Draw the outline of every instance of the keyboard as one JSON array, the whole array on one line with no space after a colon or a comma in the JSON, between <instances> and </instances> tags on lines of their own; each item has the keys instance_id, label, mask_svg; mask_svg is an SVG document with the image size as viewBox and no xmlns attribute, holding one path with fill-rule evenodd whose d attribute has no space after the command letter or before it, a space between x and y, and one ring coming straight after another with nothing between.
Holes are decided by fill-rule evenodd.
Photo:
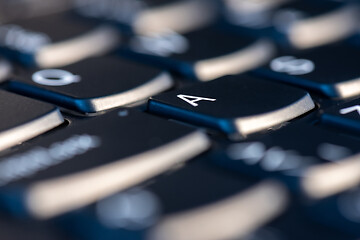
<instances>
[{"instance_id":1,"label":"keyboard","mask_svg":"<svg viewBox=\"0 0 360 240\"><path fill-rule=\"evenodd\" d=\"M359 21L360 2L352 0L63 0L0 0L0 239L15 240L116 240L298 240L302 239L353 240L360 238L360 137L360 43Z\"/></svg>"}]
</instances>

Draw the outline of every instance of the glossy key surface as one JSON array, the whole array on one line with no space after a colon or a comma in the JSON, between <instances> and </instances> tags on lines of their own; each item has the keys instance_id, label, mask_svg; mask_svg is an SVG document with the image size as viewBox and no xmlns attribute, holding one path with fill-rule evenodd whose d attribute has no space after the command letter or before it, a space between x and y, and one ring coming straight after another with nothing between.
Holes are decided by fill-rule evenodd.
<instances>
[{"instance_id":1,"label":"glossy key surface","mask_svg":"<svg viewBox=\"0 0 360 240\"><path fill-rule=\"evenodd\" d=\"M300 89L293 88L285 85L277 84L243 75L238 75L221 78L207 83L201 83L182 89L161 94L150 99L148 105L148 111L153 113L199 125L217 129L222 131L230 135L239 135L243 137L259 131L263 131L302 115L314 108L314 104L308 93Z\"/></svg>"},{"instance_id":2,"label":"glossy key surface","mask_svg":"<svg viewBox=\"0 0 360 240\"><path fill-rule=\"evenodd\" d=\"M100 57L92 58L58 69L29 70L19 71L17 75L7 85L10 90L47 101L52 102L60 106L81 112L96 112L133 103L145 99L168 89L173 85L173 78L165 71L128 61L115 56Z\"/></svg>"}]
</instances>

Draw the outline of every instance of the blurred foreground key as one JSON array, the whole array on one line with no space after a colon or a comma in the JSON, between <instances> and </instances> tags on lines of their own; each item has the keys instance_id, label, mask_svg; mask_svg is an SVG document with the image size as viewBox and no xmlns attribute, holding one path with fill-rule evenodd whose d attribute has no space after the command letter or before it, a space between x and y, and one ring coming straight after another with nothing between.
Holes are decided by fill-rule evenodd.
<instances>
[{"instance_id":1,"label":"blurred foreground key","mask_svg":"<svg viewBox=\"0 0 360 240\"><path fill-rule=\"evenodd\" d=\"M232 171L236 171L242 174L256 176L261 178L270 177L279 179L288 185L291 190L297 193L303 194L314 199L320 199L340 192L346 190L359 184L360 180L360 172L358 171L360 164L360 156L357 139L336 133L319 127L300 125L293 123L266 136L260 136L244 141L227 145L218 149L218 153L212 156L213 161L217 164L227 168Z\"/></svg>"},{"instance_id":2,"label":"blurred foreground key","mask_svg":"<svg viewBox=\"0 0 360 240\"><path fill-rule=\"evenodd\" d=\"M87 59L59 69L29 70L19 71L17 76L6 84L9 90L54 103L60 106L84 113L97 112L125 105L146 99L170 88L173 84L173 79L168 73L161 70L125 60L115 56L106 56Z\"/></svg>"},{"instance_id":3,"label":"blurred foreground key","mask_svg":"<svg viewBox=\"0 0 360 240\"><path fill-rule=\"evenodd\" d=\"M303 90L279 84L269 82L243 75L225 77L206 83L199 83L189 87L161 94L150 99L148 105L148 110L153 113L199 125L219 130L227 134L231 137L242 137L277 126L302 115L312 110L315 106L309 94Z\"/></svg>"},{"instance_id":4,"label":"blurred foreground key","mask_svg":"<svg viewBox=\"0 0 360 240\"><path fill-rule=\"evenodd\" d=\"M59 125L63 122L63 118L59 111L59 109L52 105L18 95L0 90L0 151L13 146L43 133Z\"/></svg>"},{"instance_id":5,"label":"blurred foreground key","mask_svg":"<svg viewBox=\"0 0 360 240\"><path fill-rule=\"evenodd\" d=\"M217 240L242 238L246 236L272 220L282 213L286 207L288 199L286 190L278 183L269 180L258 184L256 181L231 175L206 163L203 159L197 159L171 174L157 178L148 184L115 194L87 208L71 213L63 218L61 223L73 234L88 240L102 239L107 240L123 239L142 240L161 240L165 239L188 240ZM93 227L84 231L83 227L85 222Z\"/></svg>"},{"instance_id":6,"label":"blurred foreground key","mask_svg":"<svg viewBox=\"0 0 360 240\"><path fill-rule=\"evenodd\" d=\"M25 214L37 218L49 218L91 203L102 198L140 183L166 171L177 165L182 163L205 151L210 146L209 141L205 134L186 127L138 112L127 110L117 111L85 121L79 125L71 125L67 128L34 141L32 145L13 151L0 158L0 202L6 211L10 211L13 214Z\"/></svg>"}]
</instances>

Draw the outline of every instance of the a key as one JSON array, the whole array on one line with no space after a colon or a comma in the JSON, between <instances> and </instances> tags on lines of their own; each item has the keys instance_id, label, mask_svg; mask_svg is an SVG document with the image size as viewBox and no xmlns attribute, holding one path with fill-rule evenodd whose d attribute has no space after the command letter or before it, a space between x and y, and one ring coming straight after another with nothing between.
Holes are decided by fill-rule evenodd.
<instances>
[{"instance_id":1,"label":"a key","mask_svg":"<svg viewBox=\"0 0 360 240\"><path fill-rule=\"evenodd\" d=\"M169 74L163 71L143 65L124 60L116 56L106 56L102 57L90 58L59 69L47 69L31 71L25 70L14 77L14 80L8 82L6 85L9 90L51 102L63 107L85 113L101 111L116 107L122 106L142 100L166 90L173 85L173 80Z\"/></svg>"},{"instance_id":2,"label":"a key","mask_svg":"<svg viewBox=\"0 0 360 240\"><path fill-rule=\"evenodd\" d=\"M284 46L290 46L299 49L303 49L315 47L335 42L346 38L353 34L357 31L357 25L358 7L353 4L340 3L335 1L306 1L272 0L268 1L240 0L224 0L225 6L225 18L229 23L230 30L259 36L266 35L272 36L273 39Z\"/></svg>"},{"instance_id":3,"label":"a key","mask_svg":"<svg viewBox=\"0 0 360 240\"><path fill-rule=\"evenodd\" d=\"M357 99L352 101L340 104L337 105L325 110L321 116L322 123L338 128L341 128L347 130L352 133L358 134L360 130L360 103L359 99Z\"/></svg>"},{"instance_id":4,"label":"a key","mask_svg":"<svg viewBox=\"0 0 360 240\"><path fill-rule=\"evenodd\" d=\"M114 49L119 44L119 32L113 28L106 25L99 25L81 20L67 12L65 13L54 14L14 22L0 26L0 52L10 58L16 60L26 65L36 66L42 68L50 68L62 66L73 63L88 57L104 54Z\"/></svg>"},{"instance_id":5,"label":"a key","mask_svg":"<svg viewBox=\"0 0 360 240\"><path fill-rule=\"evenodd\" d=\"M120 53L135 60L163 67L172 70L189 78L196 79L202 81L208 81L225 75L241 73L259 66L266 63L273 56L275 52L273 44L267 40L263 39L254 40L253 38L242 37L220 31L213 28L208 28L189 33L184 35L180 35L175 32L167 32L159 34L134 36L128 40L127 48L124 48Z\"/></svg>"},{"instance_id":6,"label":"a key","mask_svg":"<svg viewBox=\"0 0 360 240\"><path fill-rule=\"evenodd\" d=\"M148 105L148 111L153 113L199 125L220 130L230 135L230 137L245 137L250 134L268 129L286 122L302 115L313 109L315 105L308 93L302 90L279 84L276 84L247 76L243 75L229 76L205 83L199 83L189 87L161 94L150 99Z\"/></svg>"},{"instance_id":7,"label":"a key","mask_svg":"<svg viewBox=\"0 0 360 240\"><path fill-rule=\"evenodd\" d=\"M273 59L267 66L256 71L256 74L273 80L291 84L314 91L330 98L347 98L356 96L360 94L359 86L360 82L359 78L360 73L357 67L357 63L360 51L356 48L340 44L341 45L327 46L315 49L307 52L291 55L283 54L278 57Z\"/></svg>"},{"instance_id":8,"label":"a key","mask_svg":"<svg viewBox=\"0 0 360 240\"><path fill-rule=\"evenodd\" d=\"M104 240L127 238L136 239L151 239L155 240L162 239L197 239L229 239L247 235L282 212L285 207L287 199L286 191L278 184L273 182L261 183L257 186L253 180L238 178L221 170L213 168L203 161L195 161L169 175L158 178L154 182L116 194L85 209L69 214L62 222L71 234L78 233L84 239L95 239L96 232L101 232ZM94 228L89 231L83 231L82 224L85 220L91 222ZM269 205L268 198L273 199ZM212 225L211 230L208 225ZM248 219L243 221L239 219Z\"/></svg>"},{"instance_id":9,"label":"a key","mask_svg":"<svg viewBox=\"0 0 360 240\"><path fill-rule=\"evenodd\" d=\"M39 218L48 218L78 208L112 194L138 184L166 171L192 158L206 150L211 144L204 133L142 113L124 109L104 115L76 124L32 142L33 144L9 153L0 158L0 202L4 208L15 214L24 214L24 210L29 216ZM14 201L20 204L13 209Z\"/></svg>"},{"instance_id":10,"label":"a key","mask_svg":"<svg viewBox=\"0 0 360 240\"><path fill-rule=\"evenodd\" d=\"M360 214L359 210L358 205L360 198L360 192L358 186L348 191L341 193L329 198L324 199L320 201L314 202L308 205L307 214L313 219L327 226L332 228L341 230L359 236L360 233L359 228L359 222Z\"/></svg>"},{"instance_id":11,"label":"a key","mask_svg":"<svg viewBox=\"0 0 360 240\"><path fill-rule=\"evenodd\" d=\"M30 139L54 128L59 125L64 121L62 116L59 111L55 106L35 100L1 90L0 93L0 136L0 151Z\"/></svg>"},{"instance_id":12,"label":"a key","mask_svg":"<svg viewBox=\"0 0 360 240\"><path fill-rule=\"evenodd\" d=\"M21 19L35 17L50 14L67 10L72 8L72 0L65 0L61 1L53 0L49 0L45 2L41 0L23 0L19 1L0 1L0 23L9 23L9 22Z\"/></svg>"},{"instance_id":13,"label":"a key","mask_svg":"<svg viewBox=\"0 0 360 240\"><path fill-rule=\"evenodd\" d=\"M227 145L219 149L217 154L213 155L212 159L217 164L242 174L248 174L262 178L267 177L274 177L280 179L289 186L291 190L305 195L312 198L323 198L355 186L359 183L360 175L357 170L360 163L360 156L357 140L331 131L312 126L300 125L293 123L293 125L287 126L265 137L260 136L246 141Z\"/></svg>"},{"instance_id":14,"label":"a key","mask_svg":"<svg viewBox=\"0 0 360 240\"><path fill-rule=\"evenodd\" d=\"M216 18L216 9L212 0L168 0L164 1L154 0L135 1L131 0L119 0L115 1L109 0L102 1L90 0L76 0L75 2L78 9L78 12L84 16L105 20L130 28L134 32L140 34L148 34L156 32L157 33L170 30L183 33L191 31L209 24Z\"/></svg>"}]
</instances>

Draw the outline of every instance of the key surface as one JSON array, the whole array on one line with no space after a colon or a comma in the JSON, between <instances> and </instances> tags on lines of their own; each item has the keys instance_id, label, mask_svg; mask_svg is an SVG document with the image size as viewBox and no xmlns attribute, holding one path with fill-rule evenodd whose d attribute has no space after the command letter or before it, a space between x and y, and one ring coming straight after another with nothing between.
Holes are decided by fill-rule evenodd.
<instances>
[{"instance_id":1,"label":"key surface","mask_svg":"<svg viewBox=\"0 0 360 240\"><path fill-rule=\"evenodd\" d=\"M358 203L360 199L360 192L358 187L356 187L347 191L325 199L315 202L308 204L307 213L312 219L329 227L353 234L357 235L358 237L360 233L359 228L360 224L359 222L360 214L358 206Z\"/></svg>"},{"instance_id":2,"label":"key surface","mask_svg":"<svg viewBox=\"0 0 360 240\"><path fill-rule=\"evenodd\" d=\"M171 232L175 229L168 229L169 217L179 220L182 213L186 212L198 218L203 214L195 211L215 203L213 210L226 206L233 213L240 218L252 218L251 205L248 201L245 191L254 187L256 181L228 174L220 169L213 168L202 159L190 163L173 173L156 179L154 183L150 183L130 190L118 193L91 206L81 211L71 213L62 222L72 234L77 234L86 239L96 239L98 231L106 240L123 238L140 239L165 239L184 239L184 232L190 232L186 239L204 239L205 235L209 239L208 231L204 229L207 223L204 219L201 224L192 224L199 230L189 229L177 233ZM285 193L278 185L266 184L266 189L258 189L263 195L261 199L277 194L273 199L271 208L275 211L264 222L270 221L274 216L279 214L284 207L286 198ZM217 221L215 233L210 239L224 239L224 235L220 238L216 236L218 232L229 234L230 231L221 231L223 224L231 219L231 214L223 208L221 213L217 212L205 220ZM235 199L248 207L248 212L242 211L230 201ZM81 223L89 220L94 228L85 232ZM266 203L257 201L256 208L266 212ZM230 233L233 236L240 236L242 230ZM169 232L163 232L166 236L159 237L160 232L167 228ZM144 214L137 215L138 208ZM244 194L239 198L239 192ZM241 221L244 227L246 221ZM245 231L252 232L247 227ZM254 197L253 201L260 199ZM227 204L222 200L227 199ZM179 221L175 225L179 226ZM132 209L127 211L124 209Z\"/></svg>"},{"instance_id":3,"label":"key surface","mask_svg":"<svg viewBox=\"0 0 360 240\"><path fill-rule=\"evenodd\" d=\"M205 134L187 127L183 126L158 118L138 112L127 110L117 111L88 120L76 125L71 125L67 128L34 141L30 145L12 152L0 158L0 201L6 210L16 214L26 213L33 217L42 218L47 218L84 206L109 195L133 186L171 169L175 165L180 164L205 151L209 146L209 141ZM12 207L15 200L19 205Z\"/></svg>"},{"instance_id":4,"label":"key surface","mask_svg":"<svg viewBox=\"0 0 360 240\"><path fill-rule=\"evenodd\" d=\"M45 100L67 108L81 112L96 112L133 103L142 100L166 90L173 86L173 80L169 74L161 70L124 60L116 56L105 56L103 57L90 58L68 66L59 69L29 70L24 70L14 77L15 80L11 81L7 84L8 89L16 92Z\"/></svg>"},{"instance_id":5,"label":"key surface","mask_svg":"<svg viewBox=\"0 0 360 240\"><path fill-rule=\"evenodd\" d=\"M219 149L217 154L213 155L212 159L216 164L227 168L233 171L237 171L241 174L248 174L262 178L267 177L274 177L280 179L289 186L291 190L304 193L312 198L322 198L333 194L358 184L359 174L351 169L356 169L359 164L360 158L358 144L358 140L344 135L314 126L298 125L294 122L293 125L287 126L268 135L263 137L259 136L255 138L246 141L225 145Z\"/></svg>"},{"instance_id":6,"label":"key surface","mask_svg":"<svg viewBox=\"0 0 360 240\"><path fill-rule=\"evenodd\" d=\"M88 57L95 56L108 52L116 47L119 42L119 32L111 27L90 22L82 21L73 16L68 12L62 13L54 14L23 20L16 21L6 24L0 26L0 50L4 55L25 65L37 66L43 68L57 67L73 63Z\"/></svg>"},{"instance_id":7,"label":"key surface","mask_svg":"<svg viewBox=\"0 0 360 240\"><path fill-rule=\"evenodd\" d=\"M0 151L13 146L43 133L59 125L64 121L62 116L59 111L55 106L22 96L0 90L0 143Z\"/></svg>"},{"instance_id":8,"label":"key surface","mask_svg":"<svg viewBox=\"0 0 360 240\"><path fill-rule=\"evenodd\" d=\"M110 0L105 0L100 2L95 0L76 0L75 2L78 8L78 12L84 16L109 21L118 25L123 28L127 29L129 28L134 32L140 34L146 34L170 30L183 33L188 32L209 24L213 21L216 16L216 9L212 0L173 0L169 1L157 0L145 0L141 1L123 0L114 1Z\"/></svg>"},{"instance_id":9,"label":"key surface","mask_svg":"<svg viewBox=\"0 0 360 240\"><path fill-rule=\"evenodd\" d=\"M199 125L217 129L230 135L243 137L256 132L265 130L300 116L314 108L314 104L308 93L302 90L278 84L271 83L258 79L243 75L230 76L209 82L195 84L186 88L173 91L161 94L150 99L148 105L148 111L153 113Z\"/></svg>"},{"instance_id":10,"label":"key surface","mask_svg":"<svg viewBox=\"0 0 360 240\"><path fill-rule=\"evenodd\" d=\"M240 73L257 67L263 64L273 56L275 51L272 43L264 39L254 39L223 32L213 28L208 28L181 35L174 32L169 32L160 34L135 36L129 39L126 48L122 49L121 54L136 60L170 69L189 78L196 79L202 81L208 81L226 75Z\"/></svg>"},{"instance_id":11,"label":"key surface","mask_svg":"<svg viewBox=\"0 0 360 240\"><path fill-rule=\"evenodd\" d=\"M228 0L224 0L225 6L224 18L228 21L227 27L231 30L258 36L269 35L275 41L286 47L290 46L297 49L304 49L316 47L338 41L346 38L357 32L357 18L359 9L357 5L337 2L335 1L290 1L284 0L276 1Z\"/></svg>"},{"instance_id":12,"label":"key surface","mask_svg":"<svg viewBox=\"0 0 360 240\"><path fill-rule=\"evenodd\" d=\"M256 71L256 74L273 80L291 84L314 91L330 98L346 98L353 97L360 94L359 86L360 82L360 74L357 63L360 51L356 48L341 44L339 45L327 46L315 49L307 52L290 55L285 53L274 59L266 66Z\"/></svg>"}]
</instances>

